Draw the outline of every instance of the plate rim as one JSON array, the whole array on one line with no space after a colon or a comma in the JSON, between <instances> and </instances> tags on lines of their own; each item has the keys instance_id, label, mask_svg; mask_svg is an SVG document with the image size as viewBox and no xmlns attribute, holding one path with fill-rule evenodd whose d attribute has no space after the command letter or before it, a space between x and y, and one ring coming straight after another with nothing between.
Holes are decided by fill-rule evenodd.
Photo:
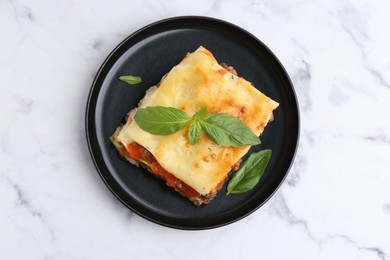
<instances>
[{"instance_id":1,"label":"plate rim","mask_svg":"<svg viewBox=\"0 0 390 260\"><path fill-rule=\"evenodd\" d=\"M284 66L274 53L270 49L270 48L254 35L246 30L230 22L216 18L205 16L177 16L159 20L146 25L132 33L120 42L107 56L97 71L90 88L86 104L85 117L85 132L89 153L96 169L100 177L110 191L122 204L133 212L145 219L157 224L168 227L181 230L203 230L217 228L231 224L240 220L246 217L254 212L264 205L281 187L290 171L295 159L299 145L300 133L301 129L299 104L294 86L292 81ZM295 105L294 112L296 116L296 139L295 146L287 169L282 179L271 193L260 203L247 212L227 221L223 221L206 225L199 226L195 225L184 225L169 223L156 219L149 215L141 211L122 199L118 193L110 185L101 170L93 149L100 148L97 140L91 140L94 134L92 129L96 120L90 119L94 117L95 113L91 114L91 110L96 113L96 106L91 108L92 98L95 93L96 85L101 76L102 72L109 62L121 47L136 36L152 28L174 21L178 21L182 20L193 21L200 22L211 22L220 24L237 30L247 35L255 41L271 55L281 71L285 76L289 84ZM145 208L144 210L153 215L153 211ZM97 139L97 134L94 135ZM98 147L92 147L96 145Z\"/></svg>"}]
</instances>

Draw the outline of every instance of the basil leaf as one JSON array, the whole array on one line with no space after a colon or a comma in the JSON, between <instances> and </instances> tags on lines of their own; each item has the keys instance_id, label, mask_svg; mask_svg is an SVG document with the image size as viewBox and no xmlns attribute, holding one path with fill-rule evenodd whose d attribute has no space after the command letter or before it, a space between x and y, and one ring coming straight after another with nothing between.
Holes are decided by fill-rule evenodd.
<instances>
[{"instance_id":1,"label":"basil leaf","mask_svg":"<svg viewBox=\"0 0 390 260\"><path fill-rule=\"evenodd\" d=\"M240 147L246 145L255 145L260 143L260 139L253 133L251 129L247 126L240 120L236 118L229 114L207 114L204 118L200 120L202 128L213 141L217 144L223 146L227 146Z\"/></svg>"},{"instance_id":2,"label":"basil leaf","mask_svg":"<svg viewBox=\"0 0 390 260\"><path fill-rule=\"evenodd\" d=\"M190 119L184 111L171 107L154 106L156 107L150 107L142 108L138 109L134 117L135 120L140 127L140 128L149 133L156 135L168 135L176 132L185 127L187 123Z\"/></svg>"},{"instance_id":3,"label":"basil leaf","mask_svg":"<svg viewBox=\"0 0 390 260\"><path fill-rule=\"evenodd\" d=\"M202 129L200 124L199 121L193 121L190 123L190 127L188 133L188 137L190 141L191 145L194 145L199 139L201 135L201 131Z\"/></svg>"},{"instance_id":4,"label":"basil leaf","mask_svg":"<svg viewBox=\"0 0 390 260\"><path fill-rule=\"evenodd\" d=\"M201 109L193 115L192 120L192 121L202 119L206 113L207 107L204 107Z\"/></svg>"},{"instance_id":5,"label":"basil leaf","mask_svg":"<svg viewBox=\"0 0 390 260\"><path fill-rule=\"evenodd\" d=\"M251 154L247 160L243 163L238 171L237 171L229 182L227 188L227 194L239 194L244 193L252 189L259 181L264 172L265 169L271 157L272 151L270 150L264 150L259 152Z\"/></svg>"},{"instance_id":6,"label":"basil leaf","mask_svg":"<svg viewBox=\"0 0 390 260\"><path fill-rule=\"evenodd\" d=\"M199 119L203 118L206 112L207 108L208 107L204 107L201 109L193 115L190 125L188 133L188 137L190 141L191 145L194 145L199 139L201 135L202 128L199 122Z\"/></svg>"},{"instance_id":7,"label":"basil leaf","mask_svg":"<svg viewBox=\"0 0 390 260\"><path fill-rule=\"evenodd\" d=\"M119 79L120 80L128 84L134 85L135 84L141 83L142 81L141 77L128 75L126 76L120 76Z\"/></svg>"}]
</instances>

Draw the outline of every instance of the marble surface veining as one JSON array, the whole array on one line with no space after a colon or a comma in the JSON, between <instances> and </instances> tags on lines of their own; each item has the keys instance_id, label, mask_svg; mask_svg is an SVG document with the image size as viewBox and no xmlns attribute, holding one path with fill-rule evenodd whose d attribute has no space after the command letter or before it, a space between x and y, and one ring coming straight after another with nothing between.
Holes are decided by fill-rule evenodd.
<instances>
[{"instance_id":1,"label":"marble surface veining","mask_svg":"<svg viewBox=\"0 0 390 260\"><path fill-rule=\"evenodd\" d=\"M389 1L350 0L294 1L269 0L165 1L48 1L4 0L0 3L0 157L0 259L284 259L390 259L390 66ZM259 210L240 221L222 228L198 232L174 230L154 224L132 213L113 197L98 176L88 153L84 131L84 110L91 82L100 65L111 50L130 33L154 21L179 15L202 15L224 19L248 30L269 46L282 62L294 83L300 105L302 123L299 149L293 166L281 189Z\"/></svg>"}]
</instances>

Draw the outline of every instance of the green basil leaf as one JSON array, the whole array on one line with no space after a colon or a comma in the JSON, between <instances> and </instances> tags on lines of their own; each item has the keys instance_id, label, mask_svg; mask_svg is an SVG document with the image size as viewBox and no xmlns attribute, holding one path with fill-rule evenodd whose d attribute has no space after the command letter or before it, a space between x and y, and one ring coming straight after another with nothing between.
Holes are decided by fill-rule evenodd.
<instances>
[{"instance_id":1,"label":"green basil leaf","mask_svg":"<svg viewBox=\"0 0 390 260\"><path fill-rule=\"evenodd\" d=\"M128 84L134 85L135 84L141 83L142 82L142 78L137 76L134 76L129 75L125 76L120 76L119 79L120 80Z\"/></svg>"},{"instance_id":2,"label":"green basil leaf","mask_svg":"<svg viewBox=\"0 0 390 260\"><path fill-rule=\"evenodd\" d=\"M156 107L150 107L142 108L138 109L134 117L135 120L140 127L140 128L149 133L156 135L168 135L176 132L185 127L187 123L190 119L184 111L171 107L154 106Z\"/></svg>"},{"instance_id":3,"label":"green basil leaf","mask_svg":"<svg viewBox=\"0 0 390 260\"><path fill-rule=\"evenodd\" d=\"M208 107L204 107L201 109L193 115L192 120L193 121L201 119L205 116L207 108Z\"/></svg>"},{"instance_id":4,"label":"green basil leaf","mask_svg":"<svg viewBox=\"0 0 390 260\"><path fill-rule=\"evenodd\" d=\"M217 144L223 146L227 146L240 147L246 145L255 145L260 143L260 139L253 133L251 129L240 120L236 118L229 114L207 114L204 118L200 120L202 128L213 141Z\"/></svg>"},{"instance_id":5,"label":"green basil leaf","mask_svg":"<svg viewBox=\"0 0 390 260\"><path fill-rule=\"evenodd\" d=\"M192 121L190 124L190 129L189 127L188 135L191 145L194 145L199 139L201 135L201 131L202 129L200 124L199 121L195 120L197 121Z\"/></svg>"},{"instance_id":6,"label":"green basil leaf","mask_svg":"<svg viewBox=\"0 0 390 260\"><path fill-rule=\"evenodd\" d=\"M244 193L252 189L259 181L264 172L265 169L271 157L272 151L270 150L264 150L256 153L252 153L249 157L241 166L238 171L237 171L229 182L227 188L227 194L239 194Z\"/></svg>"},{"instance_id":7,"label":"green basil leaf","mask_svg":"<svg viewBox=\"0 0 390 260\"><path fill-rule=\"evenodd\" d=\"M201 135L202 128L199 122L199 120L203 118L206 112L207 108L208 107L204 107L194 114L191 120L191 121L188 133L188 137L190 141L191 145L194 145L199 139Z\"/></svg>"}]
</instances>

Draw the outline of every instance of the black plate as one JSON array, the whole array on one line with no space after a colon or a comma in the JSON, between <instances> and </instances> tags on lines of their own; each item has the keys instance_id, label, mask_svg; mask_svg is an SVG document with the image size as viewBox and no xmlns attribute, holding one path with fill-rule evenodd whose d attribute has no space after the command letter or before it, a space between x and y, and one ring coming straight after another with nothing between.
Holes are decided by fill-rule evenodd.
<instances>
[{"instance_id":1,"label":"black plate","mask_svg":"<svg viewBox=\"0 0 390 260\"><path fill-rule=\"evenodd\" d=\"M283 181L292 163L297 146L299 131L299 117L297 101L290 79L279 61L265 45L251 34L232 24L217 19L202 17L177 17L154 23L132 34L116 47L105 61L98 72L91 89L86 108L86 131L89 148L92 158L101 177L113 194L126 206L140 215L154 222L170 227L184 229L206 229L222 226L241 219L254 211L267 201ZM262 144L252 148L251 152L266 148L273 150L272 158L259 184L250 192L240 195L226 195L226 184L210 204L197 207L143 169L134 166L118 158L117 152L109 139L115 129L126 113L137 105L147 89L160 81L161 77L182 60L186 53L194 51L201 44L212 52L218 61L230 64L238 71L239 75L250 81L264 93L281 104L274 114L275 120L267 126L261 138ZM124 84L118 80L119 75L140 75L144 82L134 86Z\"/></svg>"}]
</instances>

